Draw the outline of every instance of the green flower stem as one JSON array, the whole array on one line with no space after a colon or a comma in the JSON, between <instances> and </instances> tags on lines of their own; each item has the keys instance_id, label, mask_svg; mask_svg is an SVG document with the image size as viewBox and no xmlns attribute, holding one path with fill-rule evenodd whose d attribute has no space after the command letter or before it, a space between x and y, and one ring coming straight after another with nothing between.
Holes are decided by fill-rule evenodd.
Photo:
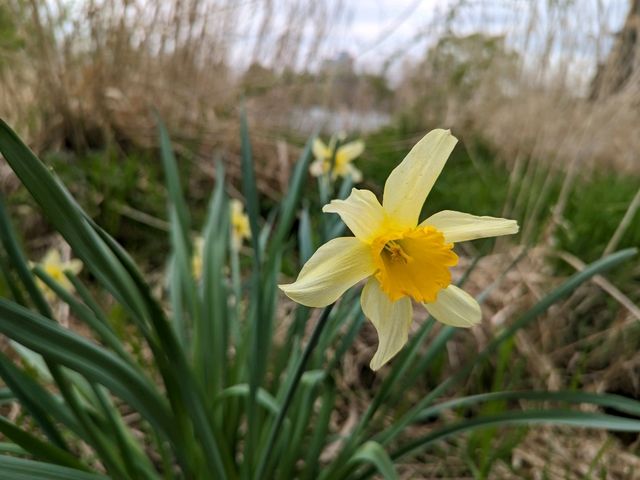
<instances>
[{"instance_id":1,"label":"green flower stem","mask_svg":"<svg viewBox=\"0 0 640 480\"><path fill-rule=\"evenodd\" d=\"M305 348L286 391L284 399L275 421L272 425L266 445L262 452L258 466L253 478L256 480L269 477L264 475L267 463L274 448L276 439L284 420L307 364L314 350L317 345L327 323L329 315L335 304L331 304L325 307L319 319Z\"/></svg>"}]
</instances>

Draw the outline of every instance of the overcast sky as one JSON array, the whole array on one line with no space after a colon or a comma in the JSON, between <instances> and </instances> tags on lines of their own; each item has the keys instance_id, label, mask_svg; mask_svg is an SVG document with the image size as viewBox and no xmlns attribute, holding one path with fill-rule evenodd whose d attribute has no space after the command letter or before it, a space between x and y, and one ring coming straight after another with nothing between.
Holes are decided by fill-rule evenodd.
<instances>
[{"instance_id":1,"label":"overcast sky","mask_svg":"<svg viewBox=\"0 0 640 480\"><path fill-rule=\"evenodd\" d=\"M558 61L571 49L574 62L582 69L595 64L596 55L603 56L610 47L614 33L620 29L625 19L630 0L578 0L573 3L572 12L563 19L549 12L546 0L468 0L464 2L457 0L346 0L347 16L343 33L335 37L335 51L346 51L355 57L357 67L363 69L379 69L387 58L420 58L428 47L448 28L445 18L453 6L464 3L452 25L455 34L466 34L480 32L505 35L510 46L521 53L526 44L530 53L543 48L542 39L546 39L549 29L554 30L556 38L554 53ZM524 36L533 14L540 36L534 36L527 44Z\"/></svg>"}]
</instances>

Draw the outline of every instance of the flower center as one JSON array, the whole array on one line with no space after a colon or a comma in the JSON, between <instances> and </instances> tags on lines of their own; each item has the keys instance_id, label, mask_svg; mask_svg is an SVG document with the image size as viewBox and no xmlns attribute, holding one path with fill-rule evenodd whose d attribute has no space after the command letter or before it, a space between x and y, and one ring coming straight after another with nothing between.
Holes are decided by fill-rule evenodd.
<instances>
[{"instance_id":1,"label":"flower center","mask_svg":"<svg viewBox=\"0 0 640 480\"><path fill-rule=\"evenodd\" d=\"M390 261L395 263L398 262L405 264L413 262L413 258L408 255L402 248L398 242L394 240L391 240L384 245L384 254L388 254L390 258Z\"/></svg>"},{"instance_id":2,"label":"flower center","mask_svg":"<svg viewBox=\"0 0 640 480\"><path fill-rule=\"evenodd\" d=\"M56 281L60 281L61 279L66 278L62 269L57 265L48 265L44 267L45 272Z\"/></svg>"},{"instance_id":3,"label":"flower center","mask_svg":"<svg viewBox=\"0 0 640 480\"><path fill-rule=\"evenodd\" d=\"M452 251L453 243L445 243L443 234L433 227L419 227L400 231L388 231L376 238L371 245L375 263L378 268L374 275L379 282L383 291L394 301L405 296L409 296L419 302L427 303L435 301L437 295L440 290L447 287L451 282L451 275L448 268L457 264L458 256Z\"/></svg>"}]
</instances>

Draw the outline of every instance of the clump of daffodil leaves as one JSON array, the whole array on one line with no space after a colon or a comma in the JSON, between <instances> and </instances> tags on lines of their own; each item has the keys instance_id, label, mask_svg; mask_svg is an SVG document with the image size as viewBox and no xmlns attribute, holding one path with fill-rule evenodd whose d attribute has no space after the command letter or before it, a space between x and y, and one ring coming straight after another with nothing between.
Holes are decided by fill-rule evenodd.
<instances>
[{"instance_id":1,"label":"clump of daffodil leaves","mask_svg":"<svg viewBox=\"0 0 640 480\"><path fill-rule=\"evenodd\" d=\"M63 255L53 250L38 264L29 264L0 193L0 335L18 354L0 348L0 399L20 406L20 419L0 418L4 448L0 455L0 478L100 480L118 479L173 480L245 479L364 480L378 474L387 479L398 479L394 464L427 449L456 433L497 425L550 423L640 432L640 402L618 396L580 392L491 392L442 402L438 400L502 344L592 277L631 260L636 252L631 248L598 260L555 287L493 337L481 351L426 394L413 390L411 407L399 406L411 380L432 371L428 363L444 350L456 328L442 328L424 350L419 348L435 321L425 321L407 343L414 303L423 303L434 318L449 325L467 327L480 321L479 303L451 283L450 269L458 260L452 248L455 242L514 233L519 229L515 221L444 211L420 221L420 210L457 140L447 131L436 129L419 142L387 179L381 204L368 190L350 189L355 177L350 162L364 149L364 143L325 146L311 140L303 149L282 198L267 215L258 190L247 120L243 113L240 126L242 181L243 204L230 198L222 161L215 165L216 178L202 226L192 219L168 132L158 118L159 145L166 179L169 250L163 290L154 274L151 282L121 245L84 212L52 170L35 156L6 123L0 120L0 152L42 210L43 216L67 244ZM336 381L353 340L360 333L364 314L374 323L380 342L370 367L378 369L408 343L377 387L371 386L371 401L352 427L335 426L335 417L353 394ZM574 409L512 409L499 415L474 414L455 423L437 421L424 436L411 427L453 408L474 408L499 399L510 405L522 400L592 404L627 413L627 417ZM315 237L305 187L313 155L323 161L318 191L326 213L337 213L355 236L333 239L344 226L336 216L324 216L317 233L326 243L313 254ZM295 250L306 263L294 283L280 287L301 305L277 305L278 281ZM360 300L347 289L366 280ZM336 177L342 177L336 200L329 202ZM325 307L319 315L304 306Z\"/></svg>"},{"instance_id":2,"label":"clump of daffodil leaves","mask_svg":"<svg viewBox=\"0 0 640 480\"><path fill-rule=\"evenodd\" d=\"M405 158L390 174L385 184L382 205L371 191L354 188L346 200L334 200L323 207L323 213L337 213L355 236L335 238L320 247L302 268L296 281L279 287L294 301L310 307L324 307L334 302L349 288L367 278L361 297L362 310L377 330L379 341L378 348L369 365L376 371L397 354L407 341L413 314L412 300L423 305L434 318L443 323L457 327L469 327L481 321L481 309L474 298L451 283L452 279L450 269L457 264L458 258L452 249L456 242L518 233L517 221L452 211L442 211L420 221L419 216L426 199L458 140L447 130L438 129L430 132L414 146Z\"/></svg>"}]
</instances>

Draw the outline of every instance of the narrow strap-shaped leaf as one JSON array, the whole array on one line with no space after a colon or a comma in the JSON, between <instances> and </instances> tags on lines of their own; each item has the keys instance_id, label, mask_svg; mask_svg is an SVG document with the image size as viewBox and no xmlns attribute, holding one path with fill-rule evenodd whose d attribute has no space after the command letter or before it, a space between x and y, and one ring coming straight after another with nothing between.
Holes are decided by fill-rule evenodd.
<instances>
[{"instance_id":1,"label":"narrow strap-shaped leaf","mask_svg":"<svg viewBox=\"0 0 640 480\"><path fill-rule=\"evenodd\" d=\"M559 409L543 409L539 410L511 411L498 414L482 416L450 424L412 441L392 452L391 456L394 461L422 450L433 443L464 432L491 426L533 425L540 424L565 425L582 428L591 428L625 432L640 432L640 420L598 413Z\"/></svg>"},{"instance_id":2,"label":"narrow strap-shaped leaf","mask_svg":"<svg viewBox=\"0 0 640 480\"><path fill-rule=\"evenodd\" d=\"M470 407L482 403L494 401L524 400L549 402L582 403L602 406L640 417L640 401L616 395L576 391L508 391L506 392L494 392L469 396L446 401L425 409L416 417L415 422L422 422L449 409Z\"/></svg>"},{"instance_id":3,"label":"narrow strap-shaped leaf","mask_svg":"<svg viewBox=\"0 0 640 480\"><path fill-rule=\"evenodd\" d=\"M4 121L0 120L0 150L10 166L45 213L48 220L65 239L77 255L92 272L99 281L125 306L133 313L133 318L143 321L149 317L148 311L131 277L92 227L88 218L66 190L51 172L18 137Z\"/></svg>"},{"instance_id":4,"label":"narrow strap-shaped leaf","mask_svg":"<svg viewBox=\"0 0 640 480\"><path fill-rule=\"evenodd\" d=\"M165 125L159 116L156 113L156 119L160 144L160 152L164 170L167 189L169 193L169 203L175 207L179 225L179 231L185 241L188 245L188 240L190 225L189 213L184 196L182 188L177 164L170 138Z\"/></svg>"},{"instance_id":5,"label":"narrow strap-shaped leaf","mask_svg":"<svg viewBox=\"0 0 640 480\"><path fill-rule=\"evenodd\" d=\"M170 413L162 398L151 383L113 354L97 346L75 333L65 329L41 316L7 300L0 299L0 332L47 358L78 372L90 380L104 385L141 412L148 421L170 436L173 432Z\"/></svg>"},{"instance_id":6,"label":"narrow strap-shaped leaf","mask_svg":"<svg viewBox=\"0 0 640 480\"><path fill-rule=\"evenodd\" d=\"M2 416L0 416L0 432L9 439L40 460L47 461L56 464L74 468L81 470L89 471L88 467L81 462L74 456L62 449L50 443L45 442L24 430L18 427Z\"/></svg>"},{"instance_id":7,"label":"narrow strap-shaped leaf","mask_svg":"<svg viewBox=\"0 0 640 480\"><path fill-rule=\"evenodd\" d=\"M489 343L480 353L466 363L453 375L443 382L430 392L390 427L375 438L385 445L394 438L407 426L414 421L415 417L448 389L465 378L478 362L486 358L504 342L509 339L519 330L525 327L555 303L568 295L579 286L595 275L611 269L636 255L637 249L628 249L610 255L591 264L586 268L570 277L561 285L553 290L494 338Z\"/></svg>"},{"instance_id":8,"label":"narrow strap-shaped leaf","mask_svg":"<svg viewBox=\"0 0 640 480\"><path fill-rule=\"evenodd\" d=\"M510 411L498 414L482 416L448 424L414 440L398 448L391 453L391 460L397 461L409 455L415 454L424 450L434 443L465 432L491 427L500 427L524 425L538 425L542 424L557 425L564 425L581 428L591 428L617 431L640 432L640 420L621 417L606 414L558 409L543 410ZM371 468L354 478L356 480L363 480L375 474L375 470Z\"/></svg>"},{"instance_id":9,"label":"narrow strap-shaped leaf","mask_svg":"<svg viewBox=\"0 0 640 480\"><path fill-rule=\"evenodd\" d=\"M5 354L0 354L0 375L14 396L23 406L27 408L34 419L41 417L47 418L46 423L52 428L59 434L48 418L50 416L56 421L60 423L76 434L80 434L82 430L72 415L70 410L63 403L26 373L15 365ZM38 422L41 428L45 428L42 423Z\"/></svg>"},{"instance_id":10,"label":"narrow strap-shaped leaf","mask_svg":"<svg viewBox=\"0 0 640 480\"><path fill-rule=\"evenodd\" d=\"M331 467L323 472L326 477L334 470L342 471L347 468L346 461L362 439L361 438L378 410L391 395L393 386L397 385L411 370L412 363L419 353L420 348L432 329L435 323L433 319L427 318L416 334L410 339L408 343L399 353L393 363L391 371L383 381L372 401L364 412L355 428L350 434L338 458ZM455 328L445 326L429 346L427 356L435 356L455 332ZM458 285L462 285L477 265L480 257L476 257L458 281ZM511 267L510 265L495 282L499 282Z\"/></svg>"},{"instance_id":11,"label":"narrow strap-shaped leaf","mask_svg":"<svg viewBox=\"0 0 640 480\"><path fill-rule=\"evenodd\" d=\"M37 461L17 458L3 455L0 455L0 480L109 480L109 477L97 474L90 473L79 470Z\"/></svg>"},{"instance_id":12,"label":"narrow strap-shaped leaf","mask_svg":"<svg viewBox=\"0 0 640 480\"><path fill-rule=\"evenodd\" d=\"M251 146L247 123L246 112L243 107L241 113L240 124L241 146L242 184L246 203L246 208L250 224L253 259L250 297L249 322L252 326L249 331L251 336L251 347L248 357L249 382L250 390L247 400L247 419L248 429L245 450L245 462L243 462L243 478L248 478L254 460L259 433L258 412L256 408L256 396L261 385L265 371L264 363L266 347L265 343L271 340L268 334L271 328L270 319L263 316L262 267L262 258L258 232L259 204Z\"/></svg>"},{"instance_id":13,"label":"narrow strap-shaped leaf","mask_svg":"<svg viewBox=\"0 0 640 480\"><path fill-rule=\"evenodd\" d=\"M133 367L136 366L120 340L109 326L98 319L91 309L77 300L66 290L45 272L39 265L33 269L37 276L63 300L77 316L81 320L98 335L103 342L112 349L125 361Z\"/></svg>"},{"instance_id":14,"label":"narrow strap-shaped leaf","mask_svg":"<svg viewBox=\"0 0 640 480\"><path fill-rule=\"evenodd\" d=\"M107 420L106 423L110 429L109 441L115 436L115 442L118 446L123 460L123 463L131 477L149 480L156 480L158 475L145 452L124 421L120 413L109 397L104 387L92 383L93 390L97 400Z\"/></svg>"},{"instance_id":15,"label":"narrow strap-shaped leaf","mask_svg":"<svg viewBox=\"0 0 640 480\"><path fill-rule=\"evenodd\" d=\"M62 423L78 434L80 429L68 410L34 380L13 364L4 353L0 353L0 376L13 393L15 397L30 414L54 445L64 448L65 444L61 433L52 421L50 416Z\"/></svg>"},{"instance_id":16,"label":"narrow strap-shaped leaf","mask_svg":"<svg viewBox=\"0 0 640 480\"><path fill-rule=\"evenodd\" d=\"M258 233L260 230L258 221L260 212L258 193L251 144L249 134L246 112L243 107L241 113L240 124L241 146L242 184L246 203L246 208L249 219L250 227L252 233L251 238L254 256L257 256L258 263L260 263L260 251L258 239Z\"/></svg>"},{"instance_id":17,"label":"narrow strap-shaped leaf","mask_svg":"<svg viewBox=\"0 0 640 480\"><path fill-rule=\"evenodd\" d=\"M331 304L324 309L296 367L290 379L286 385L285 395L277 417L271 426L265 446L260 453L258 465L255 474L254 479L259 480L269 476L266 471L267 463L275 446L276 440L294 396L307 364L322 334L334 304Z\"/></svg>"},{"instance_id":18,"label":"narrow strap-shaped leaf","mask_svg":"<svg viewBox=\"0 0 640 480\"><path fill-rule=\"evenodd\" d=\"M371 464L382 476L386 480L395 480L399 478L396 471L392 460L382 446L378 443L372 441L368 441L359 447L349 461L350 466L355 466L361 464Z\"/></svg>"},{"instance_id":19,"label":"narrow strap-shaped leaf","mask_svg":"<svg viewBox=\"0 0 640 480\"><path fill-rule=\"evenodd\" d=\"M321 452L325 446L327 441L327 435L329 431L331 415L335 407L336 390L333 381L329 378L325 384L325 390L322 397L322 402L320 410L314 422L311 437L306 446L307 454L305 458L304 467L301 478L303 480L311 480L317 478L317 471Z\"/></svg>"},{"instance_id":20,"label":"narrow strap-shaped leaf","mask_svg":"<svg viewBox=\"0 0 640 480\"><path fill-rule=\"evenodd\" d=\"M277 226L267 255L270 259L274 252L281 250L284 243L291 230L300 199L307 180L309 165L312 158L311 151L314 138L310 138L307 143L300 157L297 161L290 179L288 190L281 202L281 208Z\"/></svg>"},{"instance_id":21,"label":"narrow strap-shaped leaf","mask_svg":"<svg viewBox=\"0 0 640 480\"><path fill-rule=\"evenodd\" d=\"M198 440L205 453L205 458L211 469L221 478L226 478L223 462L223 457L227 462L227 472L231 469L229 456L221 456L220 449L226 446L215 439L221 437L207 415L203 393L195 379L183 350L161 307L153 298L150 290L135 263L124 249L106 232L92 222L93 226L130 274L146 303L150 313L150 319L161 345L154 341L150 343L152 349L165 383L167 395L179 415L188 414L199 439L173 437L173 445L181 459L182 467L188 470L194 469L188 460L187 441Z\"/></svg>"},{"instance_id":22,"label":"narrow strap-shaped leaf","mask_svg":"<svg viewBox=\"0 0 640 480\"><path fill-rule=\"evenodd\" d=\"M211 469L224 479L222 463L212 430L212 426L206 416L203 399L193 379L184 354L161 308L150 293L150 289L127 253L82 210L68 192L8 126L5 122L0 121L0 152L46 214L47 218L73 248L74 252L92 272L100 283L129 311L151 347L164 380L167 393L176 409L189 415L201 445L205 453L202 457L208 461ZM185 471L192 471L187 447L194 439L188 437L186 429L178 433L172 431L176 424L171 421L171 414L166 405L159 406L157 401L162 401L149 385L137 385L139 378L127 390L125 377L106 373L109 369L97 367L99 363L86 365L80 362L80 356L70 355L64 356L65 361L74 364L73 369L80 371L86 376L93 376L98 383L107 382L106 386L130 403L135 402L145 417L168 436L180 457L181 465ZM55 348L48 352L49 358L62 358L60 350ZM148 391L140 397L132 393L136 386ZM43 350L41 346L34 345L33 351ZM63 338L68 340L67 334L62 334Z\"/></svg>"},{"instance_id":23,"label":"narrow strap-shaped leaf","mask_svg":"<svg viewBox=\"0 0 640 480\"><path fill-rule=\"evenodd\" d=\"M219 162L216 168L216 184L211 198L205 223L202 258L202 280L200 300L202 312L194 336L195 346L194 359L208 398L214 398L226 383L228 340L228 293L225 270L230 232L229 217L229 207L224 190L224 169Z\"/></svg>"},{"instance_id":24,"label":"narrow strap-shaped leaf","mask_svg":"<svg viewBox=\"0 0 640 480\"><path fill-rule=\"evenodd\" d=\"M20 247L5 207L3 198L0 194L0 238L9 258L28 294L31 299L40 311L47 316L51 316L51 309L42 292L36 284L29 270L27 262L23 252Z\"/></svg>"}]
</instances>

